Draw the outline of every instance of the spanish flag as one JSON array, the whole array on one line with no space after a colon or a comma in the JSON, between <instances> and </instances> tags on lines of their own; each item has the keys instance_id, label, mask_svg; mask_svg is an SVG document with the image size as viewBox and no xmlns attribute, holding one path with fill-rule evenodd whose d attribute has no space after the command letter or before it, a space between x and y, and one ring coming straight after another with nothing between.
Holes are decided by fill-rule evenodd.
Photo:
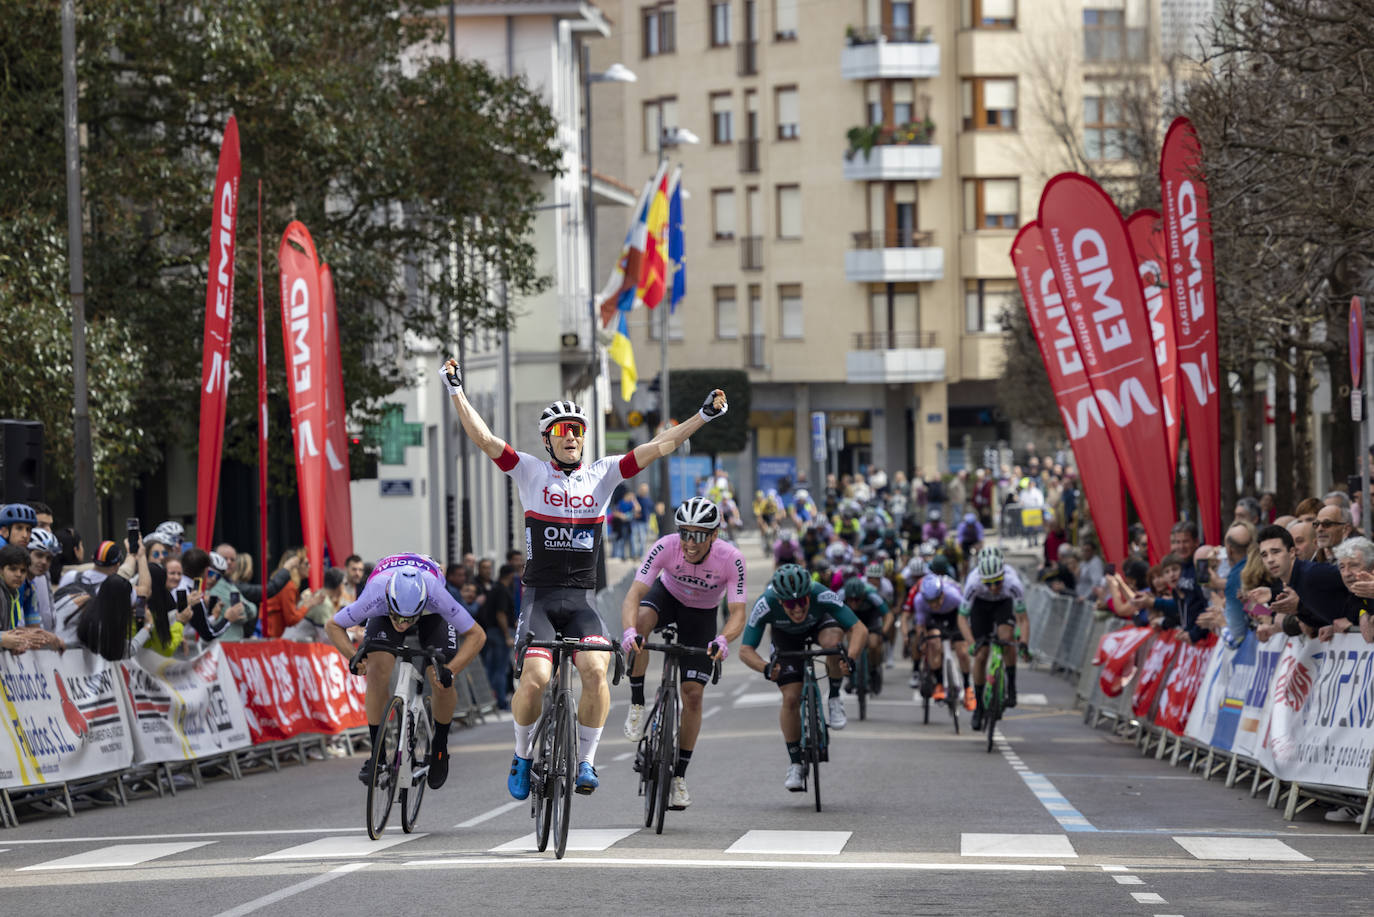
<instances>
[{"instance_id":1,"label":"spanish flag","mask_svg":"<svg viewBox=\"0 0 1374 917\"><path fill-rule=\"evenodd\" d=\"M624 400L629 401L637 387L637 371L626 322L626 313L622 311L619 315L618 325L607 352L611 359L621 367L621 395Z\"/></svg>"},{"instance_id":2,"label":"spanish flag","mask_svg":"<svg viewBox=\"0 0 1374 917\"><path fill-rule=\"evenodd\" d=\"M649 205L647 214L643 264L639 282L639 298L647 308L654 309L662 300L666 289L667 273L667 230L669 211L669 176L661 169L658 181Z\"/></svg>"}]
</instances>

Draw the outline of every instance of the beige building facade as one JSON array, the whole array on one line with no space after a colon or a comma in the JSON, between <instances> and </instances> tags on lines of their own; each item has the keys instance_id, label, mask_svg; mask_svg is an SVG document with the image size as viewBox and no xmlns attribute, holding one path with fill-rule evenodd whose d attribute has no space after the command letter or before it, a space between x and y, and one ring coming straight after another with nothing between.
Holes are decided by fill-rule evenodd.
<instances>
[{"instance_id":1,"label":"beige building facade","mask_svg":"<svg viewBox=\"0 0 1374 917\"><path fill-rule=\"evenodd\" d=\"M1098 161L1119 157L1121 127L1110 84L1158 63L1162 34L1160 0L851 0L627 0L603 5L613 23L611 36L590 41L595 70L619 61L637 74L637 82L596 88L594 168L638 185L654 173L663 130L687 129L701 141L664 151L683 166L688 292L669 329L669 366L746 368L751 379L753 443L735 469L747 487L760 459L789 459L814 482L827 470L955 470L980 464L983 448L1009 436L1011 421L997 409L994 384L1004 365L999 315L1013 300L1015 281L1008 253L1017 228L1033 218L1046 179L1072 165L1068 142ZM660 368L658 322L639 310L629 324L641 379L651 379ZM628 212L601 209L596 276L610 271L624 235ZM825 414L829 449L823 462L813 452L812 416ZM612 403L627 414L611 372Z\"/></svg>"}]
</instances>

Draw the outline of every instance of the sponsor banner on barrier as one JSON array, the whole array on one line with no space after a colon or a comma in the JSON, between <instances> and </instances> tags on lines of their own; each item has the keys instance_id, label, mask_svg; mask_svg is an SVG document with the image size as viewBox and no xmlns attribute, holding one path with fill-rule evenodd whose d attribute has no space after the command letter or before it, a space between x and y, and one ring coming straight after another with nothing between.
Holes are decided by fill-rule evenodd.
<instances>
[{"instance_id":1,"label":"sponsor banner on barrier","mask_svg":"<svg viewBox=\"0 0 1374 917\"><path fill-rule=\"evenodd\" d=\"M217 643L190 660L172 660L145 649L132 658L121 663L132 715L135 760L139 763L153 763L203 758L246 747L252 742L242 703L224 656L223 645Z\"/></svg>"},{"instance_id":2,"label":"sponsor banner on barrier","mask_svg":"<svg viewBox=\"0 0 1374 917\"><path fill-rule=\"evenodd\" d=\"M1218 724L1228 701L1233 699L1237 717L1243 702L1244 684L1237 689L1234 685L1238 660L1248 649L1252 658L1255 638L1252 632L1237 649L1221 643L1215 648L1208 661L1199 691L1183 733L1189 739L1225 750L1230 749L1230 737L1224 746L1219 739Z\"/></svg>"},{"instance_id":3,"label":"sponsor banner on barrier","mask_svg":"<svg viewBox=\"0 0 1374 917\"><path fill-rule=\"evenodd\" d=\"M1278 632L1266 642L1257 644L1255 660L1248 679L1236 733L1232 742L1232 750L1248 758L1254 759L1258 750L1261 725L1265 717L1270 694L1269 688L1287 642L1287 637Z\"/></svg>"},{"instance_id":4,"label":"sponsor banner on barrier","mask_svg":"<svg viewBox=\"0 0 1374 917\"><path fill-rule=\"evenodd\" d=\"M342 659L333 648L322 644L307 644L281 640L224 644L227 661L234 675L254 743L286 739L305 732L334 733L366 723L363 701L366 680L351 675Z\"/></svg>"},{"instance_id":5,"label":"sponsor banner on barrier","mask_svg":"<svg viewBox=\"0 0 1374 917\"><path fill-rule=\"evenodd\" d=\"M3 704L3 722L0 727L0 787L9 788L40 785L121 770L132 764L134 747L129 728L129 716L117 666L88 651L72 649L62 653L40 649L19 654L0 653L0 700Z\"/></svg>"},{"instance_id":6,"label":"sponsor banner on barrier","mask_svg":"<svg viewBox=\"0 0 1374 917\"><path fill-rule=\"evenodd\" d=\"M1174 664L1170 671L1156 712L1155 724L1178 735L1182 735L1203 680L1204 671L1218 641L1216 635L1210 635L1198 644L1180 644Z\"/></svg>"},{"instance_id":7,"label":"sponsor banner on barrier","mask_svg":"<svg viewBox=\"0 0 1374 917\"><path fill-rule=\"evenodd\" d=\"M1148 627L1132 627L1105 634L1102 638L1091 665L1101 666L1099 682L1102 693L1109 697L1119 697L1136 673L1134 661L1137 651L1153 632Z\"/></svg>"},{"instance_id":8,"label":"sponsor banner on barrier","mask_svg":"<svg viewBox=\"0 0 1374 917\"><path fill-rule=\"evenodd\" d=\"M1151 642L1132 697L1132 710L1135 716L1140 717L1148 716L1157 694L1164 683L1169 667L1179 647L1174 631L1166 631L1157 635L1156 639Z\"/></svg>"},{"instance_id":9,"label":"sponsor banner on barrier","mask_svg":"<svg viewBox=\"0 0 1374 917\"><path fill-rule=\"evenodd\" d=\"M1371 695L1371 680L1374 676L1374 648L1357 634L1342 634L1325 643L1305 638L1291 638L1281 656L1270 687L1258 754L1260 764L1281 779L1364 791L1368 788L1371 759L1374 754L1374 701Z\"/></svg>"}]
</instances>

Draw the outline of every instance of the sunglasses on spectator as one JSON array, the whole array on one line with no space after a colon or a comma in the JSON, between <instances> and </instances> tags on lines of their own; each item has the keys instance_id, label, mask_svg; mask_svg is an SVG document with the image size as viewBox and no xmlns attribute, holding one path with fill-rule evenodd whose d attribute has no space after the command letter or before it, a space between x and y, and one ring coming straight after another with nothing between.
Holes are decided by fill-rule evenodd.
<instances>
[{"instance_id":1,"label":"sunglasses on spectator","mask_svg":"<svg viewBox=\"0 0 1374 917\"><path fill-rule=\"evenodd\" d=\"M685 530L680 532L680 540L687 543L697 544L707 542L713 533L712 531L700 530L691 531Z\"/></svg>"},{"instance_id":2,"label":"sunglasses on spectator","mask_svg":"<svg viewBox=\"0 0 1374 917\"><path fill-rule=\"evenodd\" d=\"M550 436L563 437L570 436L580 438L585 435L585 427L582 423L573 421L560 421L554 423L549 429Z\"/></svg>"},{"instance_id":3,"label":"sunglasses on spectator","mask_svg":"<svg viewBox=\"0 0 1374 917\"><path fill-rule=\"evenodd\" d=\"M1340 526L1348 524L1335 520L1331 520L1317 520L1315 524L1319 528L1328 528Z\"/></svg>"},{"instance_id":4,"label":"sunglasses on spectator","mask_svg":"<svg viewBox=\"0 0 1374 917\"><path fill-rule=\"evenodd\" d=\"M208 579L218 580L222 575L221 573L213 569L207 569L204 576Z\"/></svg>"}]
</instances>

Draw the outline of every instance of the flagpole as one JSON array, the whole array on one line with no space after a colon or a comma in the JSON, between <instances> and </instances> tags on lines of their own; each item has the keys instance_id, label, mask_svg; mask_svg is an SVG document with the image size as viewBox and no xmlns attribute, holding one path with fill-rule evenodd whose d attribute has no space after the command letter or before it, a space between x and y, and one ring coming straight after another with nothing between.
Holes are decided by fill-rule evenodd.
<instances>
[{"instance_id":1,"label":"flagpole","mask_svg":"<svg viewBox=\"0 0 1374 917\"><path fill-rule=\"evenodd\" d=\"M663 430L671 424L668 336L669 330L669 308L665 308L662 299L656 308L660 314L660 355L661 359L660 386L660 419ZM672 509L671 476L672 456L668 456L663 471L660 490L660 497L664 507L664 518L671 518L670 514ZM662 128L658 151L659 170L661 171L666 157L666 147L670 133Z\"/></svg>"}]
</instances>

